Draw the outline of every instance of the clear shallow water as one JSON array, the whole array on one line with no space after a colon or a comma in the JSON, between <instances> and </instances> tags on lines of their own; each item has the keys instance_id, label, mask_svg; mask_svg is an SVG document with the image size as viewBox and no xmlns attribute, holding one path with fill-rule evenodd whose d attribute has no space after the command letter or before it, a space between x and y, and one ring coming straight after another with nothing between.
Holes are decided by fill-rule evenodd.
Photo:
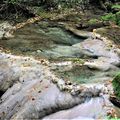
<instances>
[{"instance_id":1,"label":"clear shallow water","mask_svg":"<svg viewBox=\"0 0 120 120\"><path fill-rule=\"evenodd\" d=\"M85 66L81 66L77 65L79 66L75 65L77 66L71 67L69 70L69 68L65 70L65 68L63 67L60 68L59 66L58 69L54 70L55 73L62 78L67 79L65 80L70 80L79 84L89 84L93 83L93 84L95 83L102 84L109 80L110 80L116 75L117 71L112 71L114 70L104 72L95 70L92 70Z\"/></svg>"},{"instance_id":2,"label":"clear shallow water","mask_svg":"<svg viewBox=\"0 0 120 120\"><path fill-rule=\"evenodd\" d=\"M46 56L45 52L43 51L50 50L57 47L58 46L70 46L72 45L80 42L84 40L77 37L76 37L63 29L59 27L51 27L49 23L43 22L43 24L37 24L29 25L23 28L16 31L15 36L14 38L8 40L4 40L0 41L0 45L7 49L11 50L13 53L17 54L21 54L37 56Z\"/></svg>"}]
</instances>

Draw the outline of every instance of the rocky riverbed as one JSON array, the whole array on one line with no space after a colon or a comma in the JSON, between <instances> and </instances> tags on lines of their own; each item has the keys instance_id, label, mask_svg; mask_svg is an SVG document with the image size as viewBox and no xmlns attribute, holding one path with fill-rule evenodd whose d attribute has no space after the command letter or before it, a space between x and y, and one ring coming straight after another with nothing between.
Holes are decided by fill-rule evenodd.
<instances>
[{"instance_id":1,"label":"rocky riverbed","mask_svg":"<svg viewBox=\"0 0 120 120\"><path fill-rule=\"evenodd\" d=\"M0 40L1 51L0 54L0 91L1 95L0 112L0 118L4 120L5 119L71 119L80 119L84 118L89 119L105 118L110 110L115 108L109 101L109 94L113 93L111 82L114 76L119 70L120 61L119 56L119 49L116 44L115 44L106 37L99 35L101 34L96 33L80 31L76 29L61 23L53 24L43 21L36 24L29 25L17 31L16 32L14 37L7 40L3 39ZM8 29L12 27L8 22L0 24L1 28L0 37L2 38L6 30L7 25ZM91 106L94 109L91 112ZM99 108L99 111L95 110Z\"/></svg>"}]
</instances>

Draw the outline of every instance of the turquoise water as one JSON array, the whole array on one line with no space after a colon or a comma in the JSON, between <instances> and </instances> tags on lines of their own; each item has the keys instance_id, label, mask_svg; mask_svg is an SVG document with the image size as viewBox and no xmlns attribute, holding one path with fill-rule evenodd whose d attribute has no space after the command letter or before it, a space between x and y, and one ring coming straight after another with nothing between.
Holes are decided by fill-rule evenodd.
<instances>
[{"instance_id":1,"label":"turquoise water","mask_svg":"<svg viewBox=\"0 0 120 120\"><path fill-rule=\"evenodd\" d=\"M44 22L40 24L35 24L29 25L23 28L16 31L15 36L14 38L7 40L2 40L0 41L0 45L4 47L2 48L8 49L12 52L16 54L32 55L35 56L44 56L45 51L44 53L43 51L50 50L57 47L58 46L70 46L76 43L78 43L84 40L77 37L76 37L63 29L59 27L51 27L49 23Z\"/></svg>"}]
</instances>

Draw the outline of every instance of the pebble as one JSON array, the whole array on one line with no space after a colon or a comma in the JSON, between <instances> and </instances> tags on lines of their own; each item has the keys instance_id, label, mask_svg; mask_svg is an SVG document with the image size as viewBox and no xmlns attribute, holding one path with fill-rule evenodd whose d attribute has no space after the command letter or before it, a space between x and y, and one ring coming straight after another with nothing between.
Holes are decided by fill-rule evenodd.
<instances>
[{"instance_id":1,"label":"pebble","mask_svg":"<svg viewBox=\"0 0 120 120\"><path fill-rule=\"evenodd\" d=\"M72 82L70 81L66 81L66 83L64 84L68 85L72 85Z\"/></svg>"},{"instance_id":2,"label":"pebble","mask_svg":"<svg viewBox=\"0 0 120 120\"><path fill-rule=\"evenodd\" d=\"M42 51L41 50L37 50L37 53L41 53Z\"/></svg>"}]
</instances>

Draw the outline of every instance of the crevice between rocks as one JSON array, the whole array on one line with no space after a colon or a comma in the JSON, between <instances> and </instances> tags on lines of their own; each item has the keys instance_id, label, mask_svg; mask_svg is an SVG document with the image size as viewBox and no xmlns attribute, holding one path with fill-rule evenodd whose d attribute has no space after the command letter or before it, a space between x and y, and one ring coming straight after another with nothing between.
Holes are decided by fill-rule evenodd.
<instances>
[{"instance_id":1,"label":"crevice between rocks","mask_svg":"<svg viewBox=\"0 0 120 120\"><path fill-rule=\"evenodd\" d=\"M0 99L5 92L1 90L0 91Z\"/></svg>"}]
</instances>

